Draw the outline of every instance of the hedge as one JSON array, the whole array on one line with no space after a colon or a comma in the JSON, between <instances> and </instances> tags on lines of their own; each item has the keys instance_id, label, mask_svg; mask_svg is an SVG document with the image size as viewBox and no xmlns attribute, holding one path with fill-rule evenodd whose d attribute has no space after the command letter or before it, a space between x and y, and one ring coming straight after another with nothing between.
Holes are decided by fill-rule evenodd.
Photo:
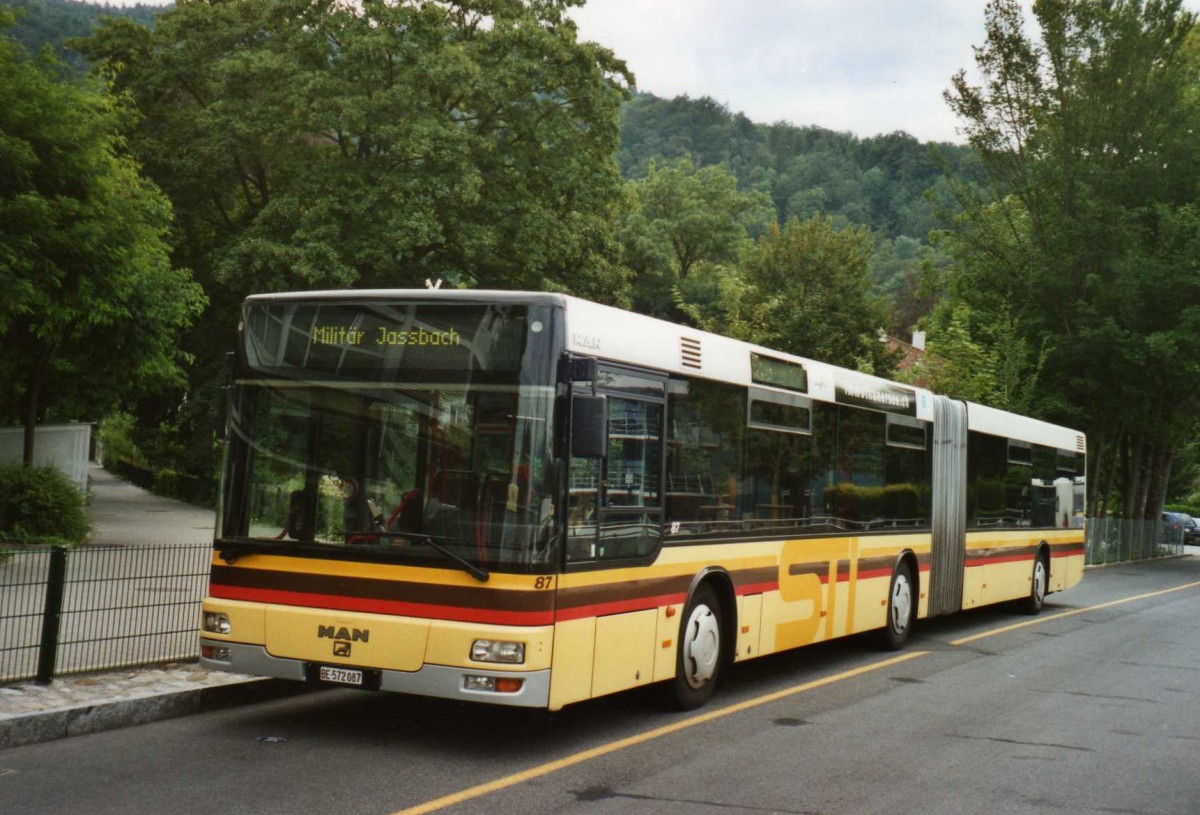
<instances>
[{"instance_id":1,"label":"hedge","mask_svg":"<svg viewBox=\"0 0 1200 815\"><path fill-rule=\"evenodd\" d=\"M66 476L53 467L27 467L20 464L0 464L0 539L11 542L69 545L81 543L90 531L86 513L86 499Z\"/></svg>"}]
</instances>

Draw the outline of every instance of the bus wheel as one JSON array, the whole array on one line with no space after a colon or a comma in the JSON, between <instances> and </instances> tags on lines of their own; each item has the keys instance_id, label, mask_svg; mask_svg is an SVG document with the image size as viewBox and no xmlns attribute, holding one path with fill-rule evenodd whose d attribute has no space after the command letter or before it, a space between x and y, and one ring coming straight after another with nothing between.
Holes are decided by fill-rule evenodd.
<instances>
[{"instance_id":1,"label":"bus wheel","mask_svg":"<svg viewBox=\"0 0 1200 815\"><path fill-rule=\"evenodd\" d=\"M1034 562L1031 583L1030 595L1023 601L1022 609L1026 613L1032 615L1038 615L1043 608L1048 582L1048 573L1044 556L1040 551Z\"/></svg>"},{"instance_id":2,"label":"bus wheel","mask_svg":"<svg viewBox=\"0 0 1200 815\"><path fill-rule=\"evenodd\" d=\"M915 615L914 587L911 569L907 562L902 562L897 567L892 577L889 590L887 609L887 619L883 634L883 643L887 650L898 650L903 646L909 635Z\"/></svg>"},{"instance_id":3,"label":"bus wheel","mask_svg":"<svg viewBox=\"0 0 1200 815\"><path fill-rule=\"evenodd\" d=\"M720 672L722 657L720 606L715 593L710 585L702 584L695 592L683 616L678 640L674 694L675 700L681 709L689 710L703 705L713 694Z\"/></svg>"}]
</instances>

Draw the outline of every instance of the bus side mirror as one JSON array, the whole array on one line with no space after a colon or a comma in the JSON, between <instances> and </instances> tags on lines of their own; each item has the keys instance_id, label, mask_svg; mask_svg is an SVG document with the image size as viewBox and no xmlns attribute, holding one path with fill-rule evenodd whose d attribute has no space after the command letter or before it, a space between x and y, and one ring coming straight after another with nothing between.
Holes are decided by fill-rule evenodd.
<instances>
[{"instance_id":1,"label":"bus side mirror","mask_svg":"<svg viewBox=\"0 0 1200 815\"><path fill-rule=\"evenodd\" d=\"M572 397L571 436L571 456L579 458L602 458L606 451L607 402L607 397L602 395L597 396L577 395Z\"/></svg>"}]
</instances>

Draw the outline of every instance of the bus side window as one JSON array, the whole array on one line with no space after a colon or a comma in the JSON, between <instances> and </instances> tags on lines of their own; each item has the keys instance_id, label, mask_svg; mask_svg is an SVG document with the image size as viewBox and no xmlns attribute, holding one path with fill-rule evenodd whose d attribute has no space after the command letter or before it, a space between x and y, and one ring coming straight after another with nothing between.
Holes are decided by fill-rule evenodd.
<instances>
[{"instance_id":1,"label":"bus side window","mask_svg":"<svg viewBox=\"0 0 1200 815\"><path fill-rule=\"evenodd\" d=\"M744 389L702 380L672 380L671 386L666 475L666 520L668 527L692 534L712 534L731 531L739 524L739 486L742 464L746 398Z\"/></svg>"}]
</instances>

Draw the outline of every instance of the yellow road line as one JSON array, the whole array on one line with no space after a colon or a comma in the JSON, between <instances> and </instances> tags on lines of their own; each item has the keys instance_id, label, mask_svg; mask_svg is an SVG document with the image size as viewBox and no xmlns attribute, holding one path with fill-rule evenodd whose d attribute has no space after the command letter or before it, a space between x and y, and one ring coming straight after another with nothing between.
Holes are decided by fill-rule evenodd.
<instances>
[{"instance_id":1,"label":"yellow road line","mask_svg":"<svg viewBox=\"0 0 1200 815\"><path fill-rule=\"evenodd\" d=\"M1014 624L996 629L950 641L950 645L958 646L988 637L1029 626L1127 603L1180 591L1191 588L1200 587L1200 580L1168 589L1137 595L1083 608L1075 609Z\"/></svg>"},{"instance_id":2,"label":"yellow road line","mask_svg":"<svg viewBox=\"0 0 1200 815\"><path fill-rule=\"evenodd\" d=\"M392 815L424 815L493 793L548 774L734 714L797 694L892 666L929 653L925 651L914 651L872 664L768 694L698 715L691 718L583 751L398 811ZM957 646L1018 629L1088 612L1199 587L1200 580L1168 589L1133 596L1025 621L954 640L949 644Z\"/></svg>"},{"instance_id":3,"label":"yellow road line","mask_svg":"<svg viewBox=\"0 0 1200 815\"><path fill-rule=\"evenodd\" d=\"M664 726L552 761L399 811L392 815L420 815L440 810L470 800L603 756L702 724L800 693L895 665L929 653L925 651L913 651L872 664L768 694L695 716L676 723Z\"/></svg>"}]
</instances>

